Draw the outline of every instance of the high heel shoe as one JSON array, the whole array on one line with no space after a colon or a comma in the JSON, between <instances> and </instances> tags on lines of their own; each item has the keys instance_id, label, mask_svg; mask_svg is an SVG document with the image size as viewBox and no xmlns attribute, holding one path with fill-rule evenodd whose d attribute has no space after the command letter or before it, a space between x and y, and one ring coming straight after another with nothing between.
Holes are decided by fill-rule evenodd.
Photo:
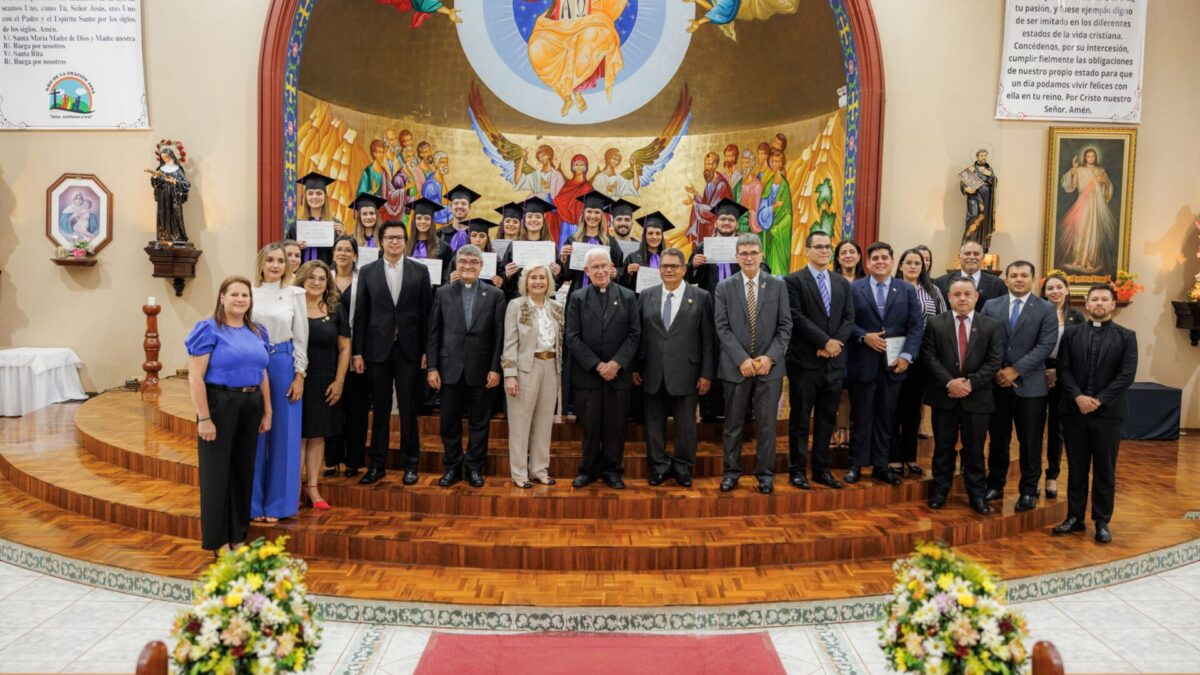
<instances>
[{"instance_id":1,"label":"high heel shoe","mask_svg":"<svg viewBox=\"0 0 1200 675\"><path fill-rule=\"evenodd\" d=\"M528 489L532 488L532 483L528 481L520 482L516 480L512 480L513 484L520 488L524 489Z\"/></svg>"},{"instance_id":2,"label":"high heel shoe","mask_svg":"<svg viewBox=\"0 0 1200 675\"><path fill-rule=\"evenodd\" d=\"M1056 479L1047 479L1045 482L1045 496L1050 499L1054 499L1058 497L1057 483Z\"/></svg>"},{"instance_id":3,"label":"high heel shoe","mask_svg":"<svg viewBox=\"0 0 1200 675\"><path fill-rule=\"evenodd\" d=\"M322 498L314 500L311 492L316 490L318 486L316 485L311 485L306 487L305 495L313 509L316 510L326 511L331 510L330 504Z\"/></svg>"}]
</instances>

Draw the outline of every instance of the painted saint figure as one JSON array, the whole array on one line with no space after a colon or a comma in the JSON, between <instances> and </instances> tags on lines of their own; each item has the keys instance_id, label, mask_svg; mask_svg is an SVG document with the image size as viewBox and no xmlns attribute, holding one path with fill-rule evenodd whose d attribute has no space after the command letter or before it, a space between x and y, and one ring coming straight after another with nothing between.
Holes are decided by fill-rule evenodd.
<instances>
[{"instance_id":1,"label":"painted saint figure","mask_svg":"<svg viewBox=\"0 0 1200 675\"><path fill-rule=\"evenodd\" d=\"M528 58L538 77L563 100L561 115L565 117L574 105L582 113L587 107L583 94L596 86L603 77L606 97L611 101L616 76L624 66L619 35L614 24L626 8L627 0L555 0L548 10L536 19L528 41Z\"/></svg>"},{"instance_id":2,"label":"painted saint figure","mask_svg":"<svg viewBox=\"0 0 1200 675\"><path fill-rule=\"evenodd\" d=\"M1099 163L1097 149L1089 147L1083 151L1082 160L1077 156L1072 158L1072 167L1061 177L1060 186L1065 193L1079 193L1076 199L1062 219L1058 236L1056 259L1060 267L1068 271L1086 274L1115 273L1110 260L1117 250L1118 221L1109 205L1113 197L1113 185L1105 170Z\"/></svg>"},{"instance_id":3,"label":"painted saint figure","mask_svg":"<svg viewBox=\"0 0 1200 675\"><path fill-rule=\"evenodd\" d=\"M190 184L183 169L177 162L175 151L170 147L164 146L159 151L160 163L151 176L151 183L157 205L156 234L158 241L187 242L188 240L184 224L182 205L187 201Z\"/></svg>"},{"instance_id":4,"label":"painted saint figure","mask_svg":"<svg viewBox=\"0 0 1200 675\"><path fill-rule=\"evenodd\" d=\"M781 150L772 149L768 161L768 171L764 176L762 184L762 193L757 212L758 225L762 228L761 238L763 243L764 260L774 274L786 274L790 272L791 262L792 227L792 192L784 171L784 155Z\"/></svg>"},{"instance_id":5,"label":"painted saint figure","mask_svg":"<svg viewBox=\"0 0 1200 675\"><path fill-rule=\"evenodd\" d=\"M971 170L982 183L980 187L969 187L960 181L960 190L967 198L967 210L966 223L962 242L973 241L981 245L985 253L989 250L990 242L995 229L994 212L994 203L997 178L988 161L988 151L981 149L976 152L976 159Z\"/></svg>"},{"instance_id":6,"label":"painted saint figure","mask_svg":"<svg viewBox=\"0 0 1200 675\"><path fill-rule=\"evenodd\" d=\"M718 171L719 156L713 151L705 156L703 173L705 181L703 193L699 192L690 184L686 186L687 197L682 204L692 207L686 238L695 243L713 235L717 216L713 208L724 199L732 199L733 195L728 179Z\"/></svg>"}]
</instances>

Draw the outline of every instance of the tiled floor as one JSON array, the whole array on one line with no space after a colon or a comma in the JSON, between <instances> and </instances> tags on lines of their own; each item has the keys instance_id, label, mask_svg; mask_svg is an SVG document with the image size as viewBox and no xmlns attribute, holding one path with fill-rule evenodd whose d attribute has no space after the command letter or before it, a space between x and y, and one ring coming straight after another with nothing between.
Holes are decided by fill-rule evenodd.
<instances>
[{"instance_id":1,"label":"tiled floor","mask_svg":"<svg viewBox=\"0 0 1200 675\"><path fill-rule=\"evenodd\" d=\"M95 589L0 563L0 672L131 672L139 649L151 639L167 639L172 618L181 605ZM1059 647L1069 672L1200 672L1200 567L1198 563L1136 581L1059 598L1022 604L1035 639L1051 639ZM323 645L314 664L316 673L400 675L413 672L429 637L430 630L326 622ZM886 670L873 622L771 630L770 634L788 674L828 673L882 675Z\"/></svg>"}]
</instances>

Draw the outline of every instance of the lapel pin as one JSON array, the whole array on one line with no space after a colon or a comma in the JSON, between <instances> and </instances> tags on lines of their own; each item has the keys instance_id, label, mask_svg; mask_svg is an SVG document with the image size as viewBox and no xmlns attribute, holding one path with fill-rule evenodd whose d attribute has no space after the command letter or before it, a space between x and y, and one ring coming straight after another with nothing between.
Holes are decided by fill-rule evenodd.
<instances>
[{"instance_id":1,"label":"lapel pin","mask_svg":"<svg viewBox=\"0 0 1200 675\"><path fill-rule=\"evenodd\" d=\"M689 298L688 301L689 304L691 304L693 303L693 299Z\"/></svg>"},{"instance_id":2,"label":"lapel pin","mask_svg":"<svg viewBox=\"0 0 1200 675\"><path fill-rule=\"evenodd\" d=\"M614 300L613 304L614 306L618 305L618 301Z\"/></svg>"}]
</instances>

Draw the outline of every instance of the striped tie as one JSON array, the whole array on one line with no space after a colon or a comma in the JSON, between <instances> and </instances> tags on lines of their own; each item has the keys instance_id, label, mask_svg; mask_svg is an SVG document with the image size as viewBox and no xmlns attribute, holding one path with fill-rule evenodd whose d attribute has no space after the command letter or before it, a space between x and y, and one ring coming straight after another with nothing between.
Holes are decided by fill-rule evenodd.
<instances>
[{"instance_id":1,"label":"striped tie","mask_svg":"<svg viewBox=\"0 0 1200 675\"><path fill-rule=\"evenodd\" d=\"M746 290L747 294L746 298L749 321L749 335L750 339L749 354L751 357L755 356L756 346L756 325L757 321L756 300L756 290L754 281L747 281L746 286Z\"/></svg>"}]
</instances>

